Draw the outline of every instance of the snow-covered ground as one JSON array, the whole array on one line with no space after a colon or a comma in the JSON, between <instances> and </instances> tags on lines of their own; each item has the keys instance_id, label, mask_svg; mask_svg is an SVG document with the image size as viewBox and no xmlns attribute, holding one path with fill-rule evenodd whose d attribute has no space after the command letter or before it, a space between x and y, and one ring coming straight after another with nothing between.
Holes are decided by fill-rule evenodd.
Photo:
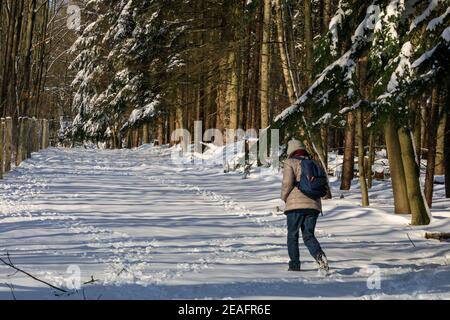
<instances>
[{"instance_id":1,"label":"snow-covered ground","mask_svg":"<svg viewBox=\"0 0 450 320\"><path fill-rule=\"evenodd\" d=\"M54 290L4 265L0 265L0 299L156 299L263 298L267 299L332 298L382 299L387 298L450 298L450 243L424 240L424 230L450 231L450 201L444 199L444 185L436 185L436 204L433 210L434 219L431 226L416 228L409 226L409 217L392 215L392 196L388 182L376 182L371 194L372 208L359 207L358 185L349 193L338 192L338 181L333 182L335 199L324 203L325 215L319 219L317 234L329 258L332 270L329 278L319 275L315 264L305 248L301 248L304 272L287 273L286 231L285 216L276 212L280 186L280 174L255 172L246 180L238 173L224 174L217 165L176 164L171 161L168 149L143 147L137 150L100 150L52 148L35 155L0 181L0 256L6 258L7 251L15 265L46 281L64 287L67 279L77 279L72 272L80 267L82 283L95 278L96 282L68 295L56 296ZM381 289L377 289L377 280L379 274Z\"/></svg>"}]
</instances>

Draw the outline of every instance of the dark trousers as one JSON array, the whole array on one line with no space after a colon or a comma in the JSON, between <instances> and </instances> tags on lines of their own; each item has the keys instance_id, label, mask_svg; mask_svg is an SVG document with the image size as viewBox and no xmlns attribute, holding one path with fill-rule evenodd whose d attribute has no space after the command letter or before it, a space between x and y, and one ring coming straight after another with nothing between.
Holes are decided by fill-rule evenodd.
<instances>
[{"instance_id":1,"label":"dark trousers","mask_svg":"<svg viewBox=\"0 0 450 320\"><path fill-rule=\"evenodd\" d=\"M316 259L319 254L323 252L319 243L315 236L315 230L316 224L319 214L318 210L310 209L300 209L298 210L292 211L287 214L288 237L287 242L289 256L291 260L289 264L291 268L299 268L301 264L300 260L299 243L299 232L302 231L303 240L311 255Z\"/></svg>"}]
</instances>

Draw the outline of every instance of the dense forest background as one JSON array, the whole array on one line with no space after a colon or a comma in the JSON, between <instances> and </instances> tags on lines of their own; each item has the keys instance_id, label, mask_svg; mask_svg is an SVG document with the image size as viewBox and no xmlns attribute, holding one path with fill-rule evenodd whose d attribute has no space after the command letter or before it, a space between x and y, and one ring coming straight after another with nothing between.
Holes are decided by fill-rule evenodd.
<instances>
[{"instance_id":1,"label":"dense forest background","mask_svg":"<svg viewBox=\"0 0 450 320\"><path fill-rule=\"evenodd\" d=\"M357 170L364 205L369 205L368 193L374 177L372 167L376 150L387 149L397 213L413 213L413 224L428 224L436 174L444 177L450 198L450 101L449 94L450 0L300 0L92 0L88 1L34 0L0 0L0 114L13 119L13 138L18 136L20 117L48 118L51 122L53 142L69 145L87 141L102 143L108 148L130 148L156 141L160 144L175 144L170 134L176 129L194 130L194 121L201 121L204 130L280 128L283 143L293 136L304 140L310 150L326 167L329 150L336 150L344 156L341 189L348 190L355 175L355 163L363 163ZM420 183L420 168L425 176L425 184Z\"/></svg>"}]
</instances>

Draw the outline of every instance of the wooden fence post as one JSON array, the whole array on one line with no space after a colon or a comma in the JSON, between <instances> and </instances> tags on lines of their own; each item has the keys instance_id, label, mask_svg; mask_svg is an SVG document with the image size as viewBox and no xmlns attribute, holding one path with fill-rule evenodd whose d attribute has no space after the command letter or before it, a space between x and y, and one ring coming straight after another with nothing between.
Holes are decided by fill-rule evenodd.
<instances>
[{"instance_id":1,"label":"wooden fence post","mask_svg":"<svg viewBox=\"0 0 450 320\"><path fill-rule=\"evenodd\" d=\"M45 120L46 127L45 128L45 132L46 136L45 143L46 148L49 148L50 146L50 124L49 120Z\"/></svg>"},{"instance_id":2,"label":"wooden fence post","mask_svg":"<svg viewBox=\"0 0 450 320\"><path fill-rule=\"evenodd\" d=\"M47 119L43 119L42 122L42 149L47 149L49 146L49 122Z\"/></svg>"},{"instance_id":3,"label":"wooden fence post","mask_svg":"<svg viewBox=\"0 0 450 320\"><path fill-rule=\"evenodd\" d=\"M24 136L22 137L23 141L22 146L23 144L24 149L23 153L23 157L22 162L30 157L30 120L28 117L24 117Z\"/></svg>"},{"instance_id":4,"label":"wooden fence post","mask_svg":"<svg viewBox=\"0 0 450 320\"><path fill-rule=\"evenodd\" d=\"M28 146L29 146L27 154L27 158L31 158L31 154L33 153L35 148L34 146L35 128L35 123L34 118L29 118L29 122L28 135L29 142Z\"/></svg>"},{"instance_id":5,"label":"wooden fence post","mask_svg":"<svg viewBox=\"0 0 450 320\"><path fill-rule=\"evenodd\" d=\"M34 152L38 152L40 149L40 120L34 118L33 121L33 143L34 148L33 149Z\"/></svg>"},{"instance_id":6,"label":"wooden fence post","mask_svg":"<svg viewBox=\"0 0 450 320\"><path fill-rule=\"evenodd\" d=\"M139 146L139 134L140 132L138 128L134 128L136 129L133 129L133 139L132 148L138 148Z\"/></svg>"},{"instance_id":7,"label":"wooden fence post","mask_svg":"<svg viewBox=\"0 0 450 320\"><path fill-rule=\"evenodd\" d=\"M41 123L40 119L35 119L35 135L34 139L35 151L38 152L41 148L41 142L40 144L41 138L40 139L41 129Z\"/></svg>"},{"instance_id":8,"label":"wooden fence post","mask_svg":"<svg viewBox=\"0 0 450 320\"><path fill-rule=\"evenodd\" d=\"M12 132L13 124L12 119L11 117L7 117L5 121L5 144L4 149L5 147L5 163L4 172L9 172L11 169L12 149Z\"/></svg>"},{"instance_id":9,"label":"wooden fence post","mask_svg":"<svg viewBox=\"0 0 450 320\"><path fill-rule=\"evenodd\" d=\"M25 118L21 117L18 120L18 124L19 128L18 133L16 149L15 161L15 165L18 167L23 160L24 155L23 154L24 148L23 144L24 130L25 132L24 123L24 119Z\"/></svg>"},{"instance_id":10,"label":"wooden fence post","mask_svg":"<svg viewBox=\"0 0 450 320\"><path fill-rule=\"evenodd\" d=\"M40 150L45 149L44 144L44 135L45 121L44 119L40 119L39 122L40 127L39 148L42 149Z\"/></svg>"},{"instance_id":11,"label":"wooden fence post","mask_svg":"<svg viewBox=\"0 0 450 320\"><path fill-rule=\"evenodd\" d=\"M0 179L3 179L3 172L4 164L3 166L4 159L3 154L4 156L4 133L5 121L2 117L0 120Z\"/></svg>"},{"instance_id":12,"label":"wooden fence post","mask_svg":"<svg viewBox=\"0 0 450 320\"><path fill-rule=\"evenodd\" d=\"M126 134L126 147L127 149L131 149L132 147L132 131L133 130L129 129Z\"/></svg>"},{"instance_id":13,"label":"wooden fence post","mask_svg":"<svg viewBox=\"0 0 450 320\"><path fill-rule=\"evenodd\" d=\"M145 122L142 128L143 132L142 140L142 144L148 144L150 143L149 130L149 124Z\"/></svg>"},{"instance_id":14,"label":"wooden fence post","mask_svg":"<svg viewBox=\"0 0 450 320\"><path fill-rule=\"evenodd\" d=\"M32 118L26 118L26 133L25 137L27 149L26 147L26 158L24 159L28 159L31 158L32 148L32 135L33 129L32 131L33 125L33 123Z\"/></svg>"}]
</instances>

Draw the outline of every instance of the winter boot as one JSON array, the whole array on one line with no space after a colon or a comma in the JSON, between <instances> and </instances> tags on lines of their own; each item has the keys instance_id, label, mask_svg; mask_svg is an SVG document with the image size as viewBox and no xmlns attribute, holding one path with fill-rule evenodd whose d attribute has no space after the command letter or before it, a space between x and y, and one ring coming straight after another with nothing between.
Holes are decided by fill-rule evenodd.
<instances>
[{"instance_id":1,"label":"winter boot","mask_svg":"<svg viewBox=\"0 0 450 320\"><path fill-rule=\"evenodd\" d=\"M323 253L319 253L316 259L316 260L319 265L319 270L325 272L327 275L329 271L329 266L328 261L326 255L322 252Z\"/></svg>"},{"instance_id":2,"label":"winter boot","mask_svg":"<svg viewBox=\"0 0 450 320\"><path fill-rule=\"evenodd\" d=\"M299 266L297 267L290 267L288 270L288 271L293 272L299 272L301 271L301 267Z\"/></svg>"}]
</instances>

